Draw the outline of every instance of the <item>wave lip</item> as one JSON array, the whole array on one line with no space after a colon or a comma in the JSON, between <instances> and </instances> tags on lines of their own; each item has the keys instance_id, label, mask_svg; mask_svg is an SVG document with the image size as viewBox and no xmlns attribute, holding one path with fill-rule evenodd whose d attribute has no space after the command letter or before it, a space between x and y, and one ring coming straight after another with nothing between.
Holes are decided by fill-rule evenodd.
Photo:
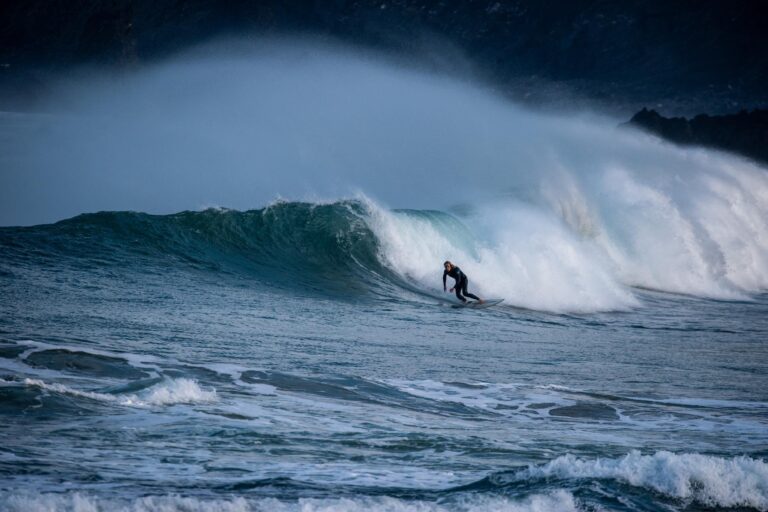
<instances>
[{"instance_id":1,"label":"wave lip","mask_svg":"<svg viewBox=\"0 0 768 512\"><path fill-rule=\"evenodd\" d=\"M744 506L768 511L768 462L744 456L725 458L694 453L688 454L676 454L662 450L651 455L643 455L638 451L633 451L619 459L598 458L594 459L582 459L569 455L559 457L543 465L533 466L512 474L507 473L496 475L493 479L495 483L502 485L509 483L535 479L610 479L622 481L636 487L644 487L674 498L693 500L707 506L734 507Z\"/></svg>"}]
</instances>

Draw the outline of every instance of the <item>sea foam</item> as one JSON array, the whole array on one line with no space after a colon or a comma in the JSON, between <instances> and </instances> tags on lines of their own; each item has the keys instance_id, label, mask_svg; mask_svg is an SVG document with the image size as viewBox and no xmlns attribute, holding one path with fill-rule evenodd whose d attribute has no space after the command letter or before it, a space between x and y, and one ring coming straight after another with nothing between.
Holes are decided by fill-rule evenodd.
<instances>
[{"instance_id":1,"label":"sea foam","mask_svg":"<svg viewBox=\"0 0 768 512\"><path fill-rule=\"evenodd\" d=\"M148 496L132 499L105 498L77 492L61 494L48 493L32 494L12 493L2 496L5 505L0 505L0 510L8 512L142 512L158 511L167 512L379 512L549 512L574 512L579 510L575 498L568 492L561 489L545 494L536 494L518 499L481 496L461 496L446 503L417 500L406 500L389 497L376 497L358 496L326 499L304 498L293 501L287 501L270 498L251 498L237 497L224 499L185 497L172 495L164 496Z\"/></svg>"}]
</instances>

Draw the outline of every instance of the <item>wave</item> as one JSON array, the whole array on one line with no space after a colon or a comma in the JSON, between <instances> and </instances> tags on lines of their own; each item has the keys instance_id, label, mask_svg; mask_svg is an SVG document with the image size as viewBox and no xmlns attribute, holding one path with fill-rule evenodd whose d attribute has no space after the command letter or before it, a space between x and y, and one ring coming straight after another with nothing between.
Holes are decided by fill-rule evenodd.
<instances>
[{"instance_id":1,"label":"wave","mask_svg":"<svg viewBox=\"0 0 768 512\"><path fill-rule=\"evenodd\" d=\"M623 482L635 487L643 487L673 498L690 499L707 506L734 507L749 507L761 510L768 510L768 464L761 460L744 456L725 458L700 454L676 454L664 451L657 452L652 455L642 455L639 451L634 451L618 459L601 458L583 459L570 455L561 456L543 465L529 467L517 472L496 474L489 479L493 485L503 486L515 483L541 479L552 480L580 480L605 479Z\"/></svg>"},{"instance_id":2,"label":"wave","mask_svg":"<svg viewBox=\"0 0 768 512\"><path fill-rule=\"evenodd\" d=\"M355 200L326 204L280 202L263 209L243 212L223 209L213 209L162 216L131 212L103 212L81 215L55 224L24 228L5 228L0 233L0 242L8 252L8 264L45 266L63 264L75 269L90 271L100 267L117 267L148 273L169 272L179 267L226 273L255 275L269 283L332 287L339 283L346 287L362 288L360 273L366 273L365 280L371 280L370 271L382 270L377 258L375 240L363 219L365 206Z\"/></svg>"},{"instance_id":3,"label":"wave","mask_svg":"<svg viewBox=\"0 0 768 512\"><path fill-rule=\"evenodd\" d=\"M550 205L504 200L459 213L430 210L387 210L366 197L327 203L279 202L259 210L241 211L218 209L159 216L133 212L105 212L83 215L51 225L0 229L0 245L7 256L0 264L2 275L11 276L29 269L61 265L90 273L107 267L154 275L164 275L179 269L191 269L223 275L256 277L261 285L345 297L371 294L399 298L406 291L447 300L441 289L442 262L450 258L470 276L470 289L483 296L503 297L509 305L554 312L587 312L628 309L641 304L635 287L723 299L745 299L768 288L768 214L768 176L752 175L752 182L734 174L730 182L710 176L710 197L699 198L697 219L681 210L670 197L619 171L605 177L614 193L608 201L618 217L601 221L594 205L568 184L565 197L549 190ZM730 198L713 195L717 189Z\"/></svg>"}]
</instances>

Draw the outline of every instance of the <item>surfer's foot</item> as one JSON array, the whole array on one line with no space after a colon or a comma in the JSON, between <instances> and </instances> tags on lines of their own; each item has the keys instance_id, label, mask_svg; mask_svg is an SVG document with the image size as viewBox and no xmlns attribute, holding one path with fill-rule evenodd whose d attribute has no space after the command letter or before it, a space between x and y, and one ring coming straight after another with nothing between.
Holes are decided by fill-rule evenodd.
<instances>
[{"instance_id":1,"label":"surfer's foot","mask_svg":"<svg viewBox=\"0 0 768 512\"><path fill-rule=\"evenodd\" d=\"M482 304L486 301L482 299L480 299L476 302L478 302L478 304Z\"/></svg>"}]
</instances>

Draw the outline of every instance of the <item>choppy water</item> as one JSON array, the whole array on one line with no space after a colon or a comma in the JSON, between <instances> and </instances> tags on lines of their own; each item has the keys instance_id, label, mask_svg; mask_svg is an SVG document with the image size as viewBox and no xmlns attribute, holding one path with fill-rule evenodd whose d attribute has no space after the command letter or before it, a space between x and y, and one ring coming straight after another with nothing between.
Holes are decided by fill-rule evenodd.
<instances>
[{"instance_id":1,"label":"choppy water","mask_svg":"<svg viewBox=\"0 0 768 512\"><path fill-rule=\"evenodd\" d=\"M581 299L527 295L523 276L501 306L480 311L451 309L439 285L444 246L459 254L476 291L494 292L522 267L485 273L494 249L472 238L483 230L469 218L433 211L387 211L363 200L323 204L283 203L248 212L208 210L160 217L131 213L94 213L46 226L0 230L0 510L417 510L635 510L768 509L768 295L741 289L742 298L710 298L634 288L585 269L584 288L570 282L560 290L582 290ZM734 290L737 278L698 276ZM421 267L398 265L421 251ZM536 260L521 266L533 272Z\"/></svg>"},{"instance_id":2,"label":"choppy water","mask_svg":"<svg viewBox=\"0 0 768 512\"><path fill-rule=\"evenodd\" d=\"M212 209L161 216L134 212L91 213L48 225L0 228L0 511L427 511L768 510L768 173L755 163L706 150L676 148L644 134L616 128L616 120L528 112L472 83L421 73L366 56L313 43L257 42L250 49L227 45L174 57L114 78L93 71L53 87L38 115L0 113L0 224L48 222L85 211L132 209L166 213L214 203L248 209L282 196L357 199L273 204L251 211ZM470 277L470 291L505 302L487 310L454 309L439 280L445 259L454 260Z\"/></svg>"}]
</instances>

